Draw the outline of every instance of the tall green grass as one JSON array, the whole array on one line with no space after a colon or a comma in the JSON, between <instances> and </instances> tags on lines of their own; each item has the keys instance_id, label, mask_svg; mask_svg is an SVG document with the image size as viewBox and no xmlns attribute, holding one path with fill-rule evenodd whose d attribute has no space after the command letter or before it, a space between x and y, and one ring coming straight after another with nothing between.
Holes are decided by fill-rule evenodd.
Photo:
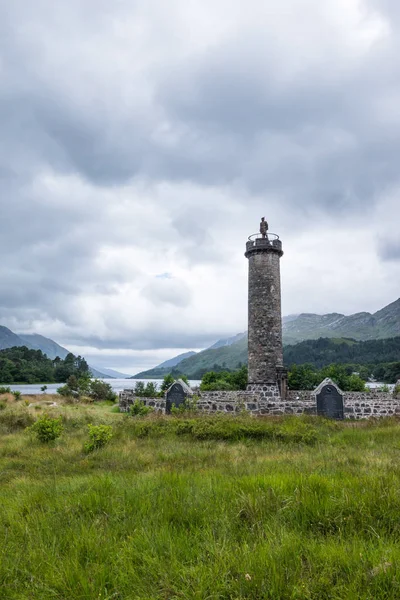
<instances>
[{"instance_id":1,"label":"tall green grass","mask_svg":"<svg viewBox=\"0 0 400 600\"><path fill-rule=\"evenodd\" d=\"M110 407L64 408L53 411L62 415L65 431L51 447L39 443L12 417L2 430L2 415L17 408L0 410L0 597L6 599L196 600L293 599L396 599L400 597L400 466L400 425L394 420L356 424L337 424L316 419L184 418L156 418L136 419L111 412ZM115 436L105 448L87 455L84 451L88 422L112 424Z\"/></svg>"}]
</instances>

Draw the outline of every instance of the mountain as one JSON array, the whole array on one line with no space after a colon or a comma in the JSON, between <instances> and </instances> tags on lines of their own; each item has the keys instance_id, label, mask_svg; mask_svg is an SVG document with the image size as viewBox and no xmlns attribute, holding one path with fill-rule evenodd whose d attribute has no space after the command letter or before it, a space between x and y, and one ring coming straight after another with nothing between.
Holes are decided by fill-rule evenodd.
<instances>
[{"instance_id":1,"label":"mountain","mask_svg":"<svg viewBox=\"0 0 400 600\"><path fill-rule=\"evenodd\" d=\"M378 363L398 363L400 367L400 336L390 338L362 341L358 341L348 338L320 338L316 340L306 340L293 345L284 346L284 362L286 366L290 368L293 364L310 364L315 367L319 368L336 363L343 364L366 365L374 365Z\"/></svg>"},{"instance_id":2,"label":"mountain","mask_svg":"<svg viewBox=\"0 0 400 600\"><path fill-rule=\"evenodd\" d=\"M247 361L247 331L228 338L219 340L207 349L197 353L193 351L179 355L149 370L134 375L131 379L154 378L159 379L172 372L177 374L181 372L185 375L188 371L191 375L191 379L200 379L205 371L212 369L213 364L225 364L224 368L235 369L240 362ZM238 351L234 350L230 353L228 347L242 342ZM213 352L217 350L222 350L219 352ZM201 375L198 374L201 370ZM243 346L243 339L245 343Z\"/></svg>"},{"instance_id":3,"label":"mountain","mask_svg":"<svg viewBox=\"0 0 400 600\"><path fill-rule=\"evenodd\" d=\"M372 340L400 336L400 298L373 314L366 312L361 312L348 316L338 313L333 313L322 315L307 313L296 315L291 315L282 318L283 339L284 345L295 344L303 340L323 338L351 338L355 340ZM170 372L174 375L184 374L193 379L199 379L207 371L218 369L236 369L239 365L247 363L247 333L241 333L224 340L220 340L207 349L179 362L176 367L159 367L137 374L133 378L161 378Z\"/></svg>"},{"instance_id":4,"label":"mountain","mask_svg":"<svg viewBox=\"0 0 400 600\"><path fill-rule=\"evenodd\" d=\"M243 339L247 337L247 332L242 332L244 333L235 334L237 335L228 338L219 340L214 344L207 349L217 349L221 347L228 346L230 346Z\"/></svg>"},{"instance_id":5,"label":"mountain","mask_svg":"<svg viewBox=\"0 0 400 600\"><path fill-rule=\"evenodd\" d=\"M284 344L292 344L307 339L316 339L320 337L350 337L357 340L380 339L400 335L400 298L373 314L366 312L361 312L348 316L338 313L319 315L305 312L290 320L283 319L283 338Z\"/></svg>"},{"instance_id":6,"label":"mountain","mask_svg":"<svg viewBox=\"0 0 400 600\"><path fill-rule=\"evenodd\" d=\"M116 371L113 369L106 368L102 367L92 366L90 367L92 370L95 369L99 372L100 370L102 374L101 376L103 377L107 377L108 376L112 378L122 379L129 378L132 376L130 375Z\"/></svg>"},{"instance_id":7,"label":"mountain","mask_svg":"<svg viewBox=\"0 0 400 600\"><path fill-rule=\"evenodd\" d=\"M6 349L11 347L15 347L26 346L30 349L34 349L30 344L26 342L19 336L6 327L4 326L0 326L0 349Z\"/></svg>"},{"instance_id":8,"label":"mountain","mask_svg":"<svg viewBox=\"0 0 400 600\"><path fill-rule=\"evenodd\" d=\"M114 377L99 371L97 369L90 365L88 365L91 373L92 377L97 378L110 379Z\"/></svg>"},{"instance_id":9,"label":"mountain","mask_svg":"<svg viewBox=\"0 0 400 600\"><path fill-rule=\"evenodd\" d=\"M205 372L212 370L235 369L247 363L247 335L230 345L222 345L217 348L212 347L197 353L181 361L174 367L155 368L138 374L133 377L134 379L151 378L161 378L170 372L174 375L185 374L191 379L201 379Z\"/></svg>"},{"instance_id":10,"label":"mountain","mask_svg":"<svg viewBox=\"0 0 400 600\"><path fill-rule=\"evenodd\" d=\"M30 349L41 350L49 359L54 360L57 356L64 359L70 351L50 339L38 334L16 334L6 327L4 326L0 326L0 349L5 349L13 347L18 347L25 346ZM93 377L100 378L111 378L110 374L106 374L89 365L89 367Z\"/></svg>"},{"instance_id":11,"label":"mountain","mask_svg":"<svg viewBox=\"0 0 400 600\"><path fill-rule=\"evenodd\" d=\"M53 360L58 356L63 359L71 352L51 339L38 334L18 334L22 341L30 348L42 351L49 358ZM93 377L98 378L112 378L113 376L105 373L90 365L88 366Z\"/></svg>"},{"instance_id":12,"label":"mountain","mask_svg":"<svg viewBox=\"0 0 400 600\"><path fill-rule=\"evenodd\" d=\"M54 341L41 335L37 334L18 334L21 339L27 347L38 350L41 350L49 358L53 360L58 356L63 360L70 352L65 348L61 346Z\"/></svg>"},{"instance_id":13,"label":"mountain","mask_svg":"<svg viewBox=\"0 0 400 600\"><path fill-rule=\"evenodd\" d=\"M188 351L190 352L183 353L173 358L166 361L165 361L156 367L154 368L161 368L174 367L185 359L196 354L196 352L192 351Z\"/></svg>"}]
</instances>

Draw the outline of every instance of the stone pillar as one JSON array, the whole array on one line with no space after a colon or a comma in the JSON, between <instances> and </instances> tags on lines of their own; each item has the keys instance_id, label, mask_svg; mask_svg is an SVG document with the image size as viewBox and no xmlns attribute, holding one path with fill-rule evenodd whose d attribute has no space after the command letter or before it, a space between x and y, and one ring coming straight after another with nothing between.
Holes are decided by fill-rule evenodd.
<instances>
[{"instance_id":1,"label":"stone pillar","mask_svg":"<svg viewBox=\"0 0 400 600\"><path fill-rule=\"evenodd\" d=\"M261 389L266 386L269 391L278 388L281 396L286 397L286 387L285 383L286 371L283 367L281 302L280 267L280 258L283 254L281 241L275 234L270 234L265 238L252 236L247 243L245 255L249 260L248 323L248 378L249 390Z\"/></svg>"}]
</instances>

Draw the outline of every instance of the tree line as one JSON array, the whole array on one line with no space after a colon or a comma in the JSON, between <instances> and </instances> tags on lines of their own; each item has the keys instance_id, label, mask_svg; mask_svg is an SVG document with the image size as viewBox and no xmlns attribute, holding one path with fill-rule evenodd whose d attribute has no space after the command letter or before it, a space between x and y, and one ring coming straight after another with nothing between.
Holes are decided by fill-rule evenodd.
<instances>
[{"instance_id":1,"label":"tree line","mask_svg":"<svg viewBox=\"0 0 400 600\"><path fill-rule=\"evenodd\" d=\"M77 379L90 377L91 376L88 364L85 359L80 356L76 356L70 353L63 359L57 357L53 360L48 358L41 350L37 350L29 349L25 346L21 346L0 350L0 383L9 384L25 383L29 384L36 383L63 383L67 381L69 377L73 376Z\"/></svg>"},{"instance_id":2,"label":"tree line","mask_svg":"<svg viewBox=\"0 0 400 600\"><path fill-rule=\"evenodd\" d=\"M288 373L288 381L289 389L296 390L313 390L326 378L330 378L344 391L364 391L365 387L365 380L357 373L353 369L353 365L338 365L334 364L318 369L311 365L293 365ZM247 367L244 366L235 371L212 371L207 373L203 376L200 388L201 391L233 390L245 390L247 386Z\"/></svg>"},{"instance_id":3,"label":"tree line","mask_svg":"<svg viewBox=\"0 0 400 600\"><path fill-rule=\"evenodd\" d=\"M320 338L316 340L306 340L294 345L289 345L284 347L284 364L290 368L294 364L309 364L314 367L321 368L333 364L350 364L362 366L363 365L369 368L373 365L395 363L400 361L400 336L391 338L363 341L359 341L349 338Z\"/></svg>"}]
</instances>

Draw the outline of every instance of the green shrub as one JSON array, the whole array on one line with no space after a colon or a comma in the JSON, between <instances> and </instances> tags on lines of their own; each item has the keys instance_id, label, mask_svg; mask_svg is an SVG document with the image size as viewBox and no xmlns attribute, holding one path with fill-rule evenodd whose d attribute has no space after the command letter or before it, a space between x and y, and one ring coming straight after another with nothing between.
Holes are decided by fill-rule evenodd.
<instances>
[{"instance_id":1,"label":"green shrub","mask_svg":"<svg viewBox=\"0 0 400 600\"><path fill-rule=\"evenodd\" d=\"M386 383L377 388L376 389L375 391L379 392L383 392L386 393L390 391L390 389L389 387Z\"/></svg>"},{"instance_id":2,"label":"green shrub","mask_svg":"<svg viewBox=\"0 0 400 600\"><path fill-rule=\"evenodd\" d=\"M152 407L145 405L143 401L139 399L136 399L134 403L130 406L129 410L129 414L132 416L144 416L154 411L153 407Z\"/></svg>"},{"instance_id":3,"label":"green shrub","mask_svg":"<svg viewBox=\"0 0 400 600\"><path fill-rule=\"evenodd\" d=\"M90 452L101 448L105 446L111 439L113 435L112 426L108 425L98 425L88 424L88 431L90 440L85 443L85 448L86 452Z\"/></svg>"},{"instance_id":4,"label":"green shrub","mask_svg":"<svg viewBox=\"0 0 400 600\"><path fill-rule=\"evenodd\" d=\"M149 382L145 385L143 381L138 381L135 386L134 391L136 396L141 397L147 397L154 398L158 396L159 394L157 390L157 384L153 382Z\"/></svg>"},{"instance_id":5,"label":"green shrub","mask_svg":"<svg viewBox=\"0 0 400 600\"><path fill-rule=\"evenodd\" d=\"M63 431L63 427L62 423L61 418L52 418L45 414L36 421L30 428L30 429L36 436L39 441L46 443L53 441L59 437Z\"/></svg>"},{"instance_id":6,"label":"green shrub","mask_svg":"<svg viewBox=\"0 0 400 600\"><path fill-rule=\"evenodd\" d=\"M4 394L11 393L11 388L9 387L4 386L0 386L0 395Z\"/></svg>"},{"instance_id":7,"label":"green shrub","mask_svg":"<svg viewBox=\"0 0 400 600\"><path fill-rule=\"evenodd\" d=\"M83 395L87 395L91 381L89 376L85 376L79 378L74 375L68 377L65 385L57 389L57 393L65 397L69 397L79 399Z\"/></svg>"},{"instance_id":8,"label":"green shrub","mask_svg":"<svg viewBox=\"0 0 400 600\"><path fill-rule=\"evenodd\" d=\"M21 399L21 392L17 390L10 392L13 394L15 400L17 401Z\"/></svg>"},{"instance_id":9,"label":"green shrub","mask_svg":"<svg viewBox=\"0 0 400 600\"><path fill-rule=\"evenodd\" d=\"M144 382L140 381L137 381L135 385L134 392L136 396L143 397L145 393L145 386Z\"/></svg>"},{"instance_id":10,"label":"green shrub","mask_svg":"<svg viewBox=\"0 0 400 600\"><path fill-rule=\"evenodd\" d=\"M222 371L218 372L212 371L204 374L200 387L200 391L233 390L242 390L246 389L247 385L248 374L247 367L244 366L235 371Z\"/></svg>"},{"instance_id":11,"label":"green shrub","mask_svg":"<svg viewBox=\"0 0 400 600\"><path fill-rule=\"evenodd\" d=\"M177 407L172 403L171 412L172 415L184 415L188 413L198 413L198 402L199 398L196 394L192 396L188 396L185 400L186 401Z\"/></svg>"},{"instance_id":12,"label":"green shrub","mask_svg":"<svg viewBox=\"0 0 400 600\"><path fill-rule=\"evenodd\" d=\"M160 396L164 396L165 393L171 386L175 381L174 377L170 374L166 374L168 375L165 375L162 383L161 386L159 394Z\"/></svg>"},{"instance_id":13,"label":"green shrub","mask_svg":"<svg viewBox=\"0 0 400 600\"><path fill-rule=\"evenodd\" d=\"M88 396L95 401L115 401L117 397L110 384L99 379L95 379L90 381L88 391Z\"/></svg>"}]
</instances>

